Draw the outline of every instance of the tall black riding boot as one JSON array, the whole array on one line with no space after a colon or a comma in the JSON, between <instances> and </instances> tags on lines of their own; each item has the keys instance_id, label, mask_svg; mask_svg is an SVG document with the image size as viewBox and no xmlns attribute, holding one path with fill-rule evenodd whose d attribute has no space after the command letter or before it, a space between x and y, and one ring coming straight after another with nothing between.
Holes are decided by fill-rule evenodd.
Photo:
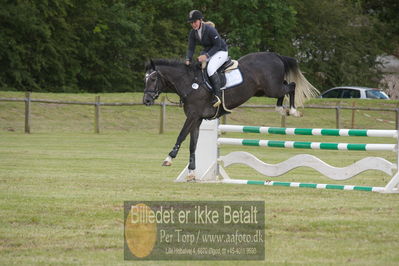
<instances>
[{"instance_id":1,"label":"tall black riding boot","mask_svg":"<svg viewBox=\"0 0 399 266\"><path fill-rule=\"evenodd\" d=\"M216 73L215 73L211 76L210 77L210 81L211 81L214 93L215 97L216 96L212 102L213 107L218 107L221 103L221 92L220 88L221 86L221 82L218 74Z\"/></svg>"}]
</instances>

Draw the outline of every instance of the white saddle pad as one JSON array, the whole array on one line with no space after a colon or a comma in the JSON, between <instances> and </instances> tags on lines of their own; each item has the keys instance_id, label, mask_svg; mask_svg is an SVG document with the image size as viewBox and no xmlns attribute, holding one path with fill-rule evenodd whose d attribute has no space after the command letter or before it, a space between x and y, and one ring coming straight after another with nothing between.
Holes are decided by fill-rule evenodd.
<instances>
[{"instance_id":1,"label":"white saddle pad","mask_svg":"<svg viewBox=\"0 0 399 266\"><path fill-rule=\"evenodd\" d=\"M243 78L240 70L238 68L226 73L225 72L226 80L226 86L220 89L228 89L228 88L236 86L242 83L243 82Z\"/></svg>"}]
</instances>

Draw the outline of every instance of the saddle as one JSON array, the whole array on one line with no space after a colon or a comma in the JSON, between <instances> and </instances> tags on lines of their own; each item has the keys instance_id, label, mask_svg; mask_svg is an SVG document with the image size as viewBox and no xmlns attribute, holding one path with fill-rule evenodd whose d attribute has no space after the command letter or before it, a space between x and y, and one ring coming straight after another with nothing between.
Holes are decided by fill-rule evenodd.
<instances>
[{"instance_id":1,"label":"saddle","mask_svg":"<svg viewBox=\"0 0 399 266\"><path fill-rule=\"evenodd\" d=\"M233 70L238 68L238 62L237 60L233 60L229 57L227 61L218 69L216 73L218 74L221 82L221 89L225 89L224 88L226 84L226 78L225 73L227 73ZM203 62L202 65L202 73L203 79L208 89L212 91L212 86L207 73L206 68L207 62Z\"/></svg>"}]
</instances>

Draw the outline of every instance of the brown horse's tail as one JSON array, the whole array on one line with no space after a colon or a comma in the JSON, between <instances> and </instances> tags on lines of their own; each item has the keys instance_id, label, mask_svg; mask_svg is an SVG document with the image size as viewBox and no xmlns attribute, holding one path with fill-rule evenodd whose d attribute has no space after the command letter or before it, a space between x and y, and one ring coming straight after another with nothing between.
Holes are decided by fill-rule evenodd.
<instances>
[{"instance_id":1,"label":"brown horse's tail","mask_svg":"<svg viewBox=\"0 0 399 266\"><path fill-rule=\"evenodd\" d=\"M295 97L295 105L298 107L303 105L305 101L309 99L314 98L320 94L320 93L304 76L300 70L296 59L289 57L283 56L279 56L282 61L283 61L285 69L285 79L288 83L292 82L296 82Z\"/></svg>"}]
</instances>

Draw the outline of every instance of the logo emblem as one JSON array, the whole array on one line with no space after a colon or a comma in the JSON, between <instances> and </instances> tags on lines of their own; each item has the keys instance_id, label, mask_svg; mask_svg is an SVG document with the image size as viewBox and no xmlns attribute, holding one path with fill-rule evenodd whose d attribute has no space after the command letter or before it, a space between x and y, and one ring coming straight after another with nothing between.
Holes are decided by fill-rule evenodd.
<instances>
[{"instance_id":1,"label":"logo emblem","mask_svg":"<svg viewBox=\"0 0 399 266\"><path fill-rule=\"evenodd\" d=\"M193 83L192 86L193 89L196 90L200 87L199 86L197 83Z\"/></svg>"}]
</instances>

